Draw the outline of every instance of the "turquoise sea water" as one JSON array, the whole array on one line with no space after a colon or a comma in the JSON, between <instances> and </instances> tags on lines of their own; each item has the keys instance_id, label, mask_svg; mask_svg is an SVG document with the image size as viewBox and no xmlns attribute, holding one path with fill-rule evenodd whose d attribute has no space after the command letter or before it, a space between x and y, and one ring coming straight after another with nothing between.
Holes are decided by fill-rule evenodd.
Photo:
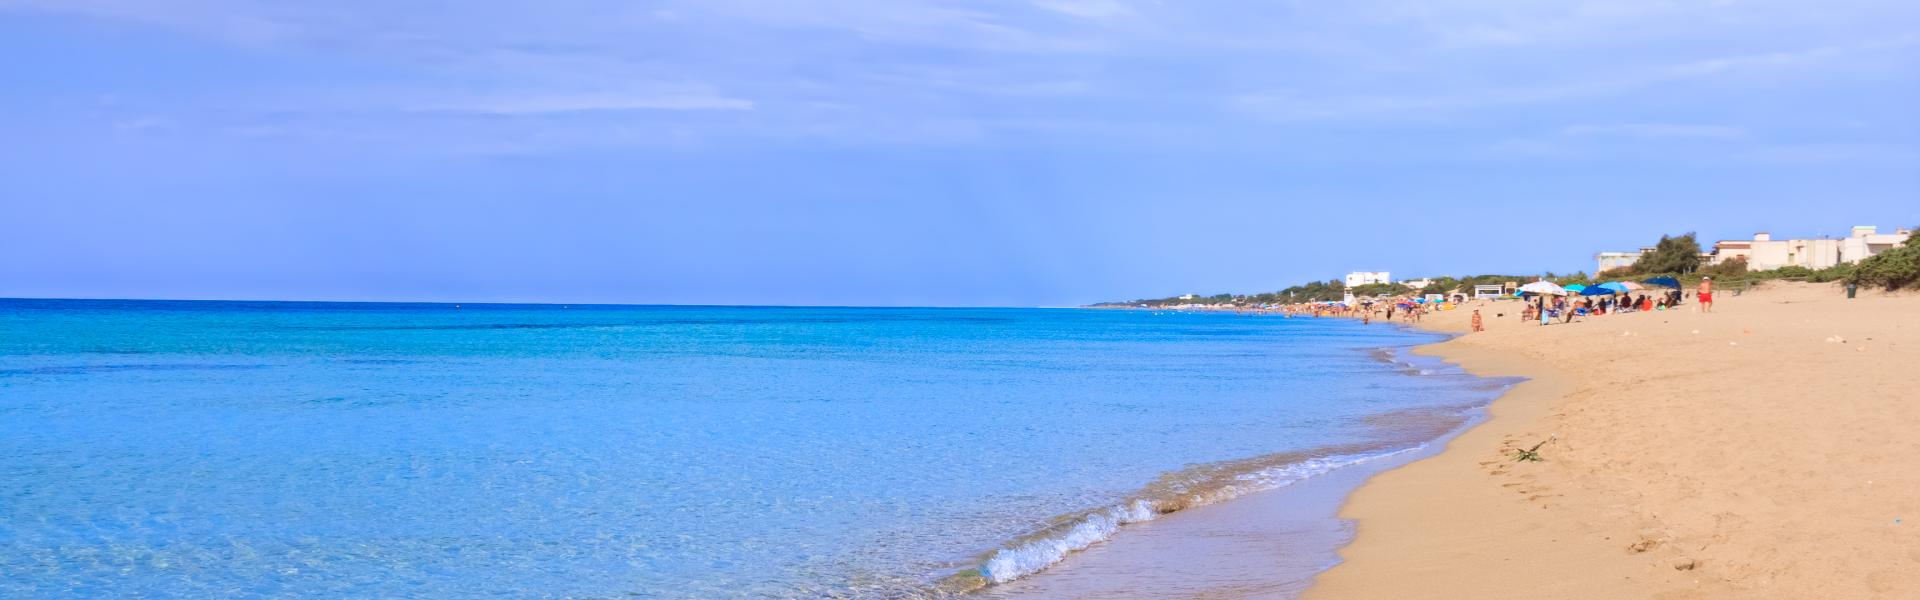
<instances>
[{"instance_id":1,"label":"turquoise sea water","mask_svg":"<svg viewBox=\"0 0 1920 600\"><path fill-rule=\"evenodd\" d=\"M616 597L698 598L928 595L1025 575L1131 521L1184 505L1224 499L1430 440L1503 386L1380 349L1434 341L1438 337L1338 320L1098 310L763 308L0 300L0 596Z\"/></svg>"}]
</instances>

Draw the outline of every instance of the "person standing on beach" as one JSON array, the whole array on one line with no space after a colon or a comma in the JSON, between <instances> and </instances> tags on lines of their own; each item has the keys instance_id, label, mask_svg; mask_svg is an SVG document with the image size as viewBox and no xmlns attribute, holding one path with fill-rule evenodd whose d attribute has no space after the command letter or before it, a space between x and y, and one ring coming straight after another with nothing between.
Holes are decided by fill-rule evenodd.
<instances>
[{"instance_id":1,"label":"person standing on beach","mask_svg":"<svg viewBox=\"0 0 1920 600\"><path fill-rule=\"evenodd\" d=\"M1483 332L1484 330L1483 322L1481 314L1479 310L1475 309L1472 314L1471 319L1471 332Z\"/></svg>"},{"instance_id":2,"label":"person standing on beach","mask_svg":"<svg viewBox=\"0 0 1920 600\"><path fill-rule=\"evenodd\" d=\"M1698 286L1697 295L1697 299L1702 313L1710 313L1712 306L1712 283L1710 277L1704 277Z\"/></svg>"}]
</instances>

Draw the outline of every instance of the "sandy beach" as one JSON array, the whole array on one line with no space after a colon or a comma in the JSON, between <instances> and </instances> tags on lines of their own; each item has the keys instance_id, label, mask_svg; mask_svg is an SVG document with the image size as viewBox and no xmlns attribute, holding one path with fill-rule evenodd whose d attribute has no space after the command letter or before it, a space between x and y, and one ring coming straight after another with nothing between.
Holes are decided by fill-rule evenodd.
<instances>
[{"instance_id":1,"label":"sandy beach","mask_svg":"<svg viewBox=\"0 0 1920 600\"><path fill-rule=\"evenodd\" d=\"M1836 285L1777 283L1737 296L1724 292L1712 315L1683 309L1599 317L1543 327L1518 319L1519 302L1482 303L1488 331L1421 348L1483 375L1517 375L1531 378L1491 405L1489 421L1452 440L1441 454L1377 476L1357 490L1340 512L1358 526L1355 541L1340 551L1344 562L1319 576L1305 598L1920 598L1920 395L1912 381L1920 360L1920 296L1867 292L1850 301ZM1472 306L1429 316L1421 327L1465 332ZM1539 462L1517 462L1515 452L1542 443Z\"/></svg>"}]
</instances>

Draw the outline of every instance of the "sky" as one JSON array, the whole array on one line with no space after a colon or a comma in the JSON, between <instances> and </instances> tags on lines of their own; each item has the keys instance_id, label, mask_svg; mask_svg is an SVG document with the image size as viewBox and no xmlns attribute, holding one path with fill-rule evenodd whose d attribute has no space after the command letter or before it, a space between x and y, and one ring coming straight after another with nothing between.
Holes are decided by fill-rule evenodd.
<instances>
[{"instance_id":1,"label":"sky","mask_svg":"<svg viewBox=\"0 0 1920 600\"><path fill-rule=\"evenodd\" d=\"M431 1L387 0L0 0L0 254L0 297L490 301L708 304L1056 306L1187 293L1262 292L1358 270L1390 270L1396 277L1592 270L1594 253L1649 245L1662 234L1697 231L1703 239L1843 235L1851 225L1920 225L1920 3L1909 1L1591 1L667 0Z\"/></svg>"}]
</instances>

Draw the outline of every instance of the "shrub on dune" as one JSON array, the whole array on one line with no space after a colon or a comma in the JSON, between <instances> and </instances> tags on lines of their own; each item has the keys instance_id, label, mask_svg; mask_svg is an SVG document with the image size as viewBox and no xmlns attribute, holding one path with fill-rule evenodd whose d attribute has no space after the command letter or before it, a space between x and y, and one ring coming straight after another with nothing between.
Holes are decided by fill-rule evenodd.
<instances>
[{"instance_id":1,"label":"shrub on dune","mask_svg":"<svg viewBox=\"0 0 1920 600\"><path fill-rule=\"evenodd\" d=\"M1920 288L1920 246L1910 241L1902 247L1889 250L1859 262L1852 271L1849 281L1862 285L1877 285L1889 290L1905 288Z\"/></svg>"}]
</instances>

